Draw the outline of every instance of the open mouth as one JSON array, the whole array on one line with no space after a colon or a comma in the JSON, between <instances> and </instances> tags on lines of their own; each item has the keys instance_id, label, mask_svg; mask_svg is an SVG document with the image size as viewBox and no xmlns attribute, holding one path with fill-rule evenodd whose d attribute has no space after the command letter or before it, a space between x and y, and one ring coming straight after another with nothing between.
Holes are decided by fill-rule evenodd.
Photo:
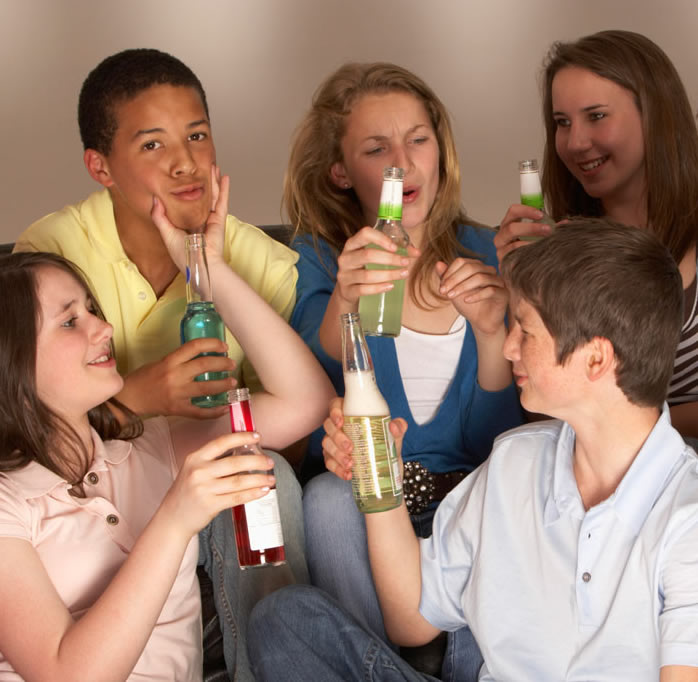
<instances>
[{"instance_id":1,"label":"open mouth","mask_svg":"<svg viewBox=\"0 0 698 682\"><path fill-rule=\"evenodd\" d=\"M103 365L109 363L112 359L110 354L106 354L101 355L93 360L86 364L93 366Z\"/></svg>"},{"instance_id":2,"label":"open mouth","mask_svg":"<svg viewBox=\"0 0 698 682\"><path fill-rule=\"evenodd\" d=\"M408 204L416 200L419 191L417 188L413 188L409 187L411 188L406 188L403 192L403 202Z\"/></svg>"},{"instance_id":3,"label":"open mouth","mask_svg":"<svg viewBox=\"0 0 698 682\"><path fill-rule=\"evenodd\" d=\"M584 172L588 172L592 171L601 166L608 160L609 156L606 155L590 161L578 164L579 168Z\"/></svg>"}]
</instances>

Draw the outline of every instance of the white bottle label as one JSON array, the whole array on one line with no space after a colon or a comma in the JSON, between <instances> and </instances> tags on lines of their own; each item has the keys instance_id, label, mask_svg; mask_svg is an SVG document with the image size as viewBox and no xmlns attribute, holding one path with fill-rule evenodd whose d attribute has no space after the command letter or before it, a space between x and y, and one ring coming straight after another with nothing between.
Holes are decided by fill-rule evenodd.
<instances>
[{"instance_id":1,"label":"white bottle label","mask_svg":"<svg viewBox=\"0 0 698 682\"><path fill-rule=\"evenodd\" d=\"M284 545L276 489L272 489L262 498L244 504L247 522L250 548L256 551L260 551Z\"/></svg>"}]
</instances>

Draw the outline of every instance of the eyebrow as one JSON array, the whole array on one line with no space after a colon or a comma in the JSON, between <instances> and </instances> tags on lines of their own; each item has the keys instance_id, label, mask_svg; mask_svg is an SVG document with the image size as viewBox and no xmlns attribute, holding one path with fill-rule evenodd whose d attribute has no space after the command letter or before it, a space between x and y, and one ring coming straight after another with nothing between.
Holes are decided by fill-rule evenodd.
<instances>
[{"instance_id":1,"label":"eyebrow","mask_svg":"<svg viewBox=\"0 0 698 682\"><path fill-rule=\"evenodd\" d=\"M156 133L163 133L167 131L163 128L158 127L154 128L137 130L131 139L135 139L141 136L146 135L150 135ZM208 119L204 118L188 123L186 126L187 129L191 129L199 126L204 125L210 126Z\"/></svg>"},{"instance_id":2,"label":"eyebrow","mask_svg":"<svg viewBox=\"0 0 698 682\"><path fill-rule=\"evenodd\" d=\"M599 104L595 104L584 107L580 110L583 112L588 112L602 107L606 107L609 105L600 103ZM565 112L559 111L552 111L553 116L558 115L565 115Z\"/></svg>"},{"instance_id":3,"label":"eyebrow","mask_svg":"<svg viewBox=\"0 0 698 682\"><path fill-rule=\"evenodd\" d=\"M370 135L364 139L364 141L375 140L380 140L380 141L384 140L389 139L390 136L382 135ZM418 129L423 127L428 129L429 125L425 123L419 123L407 130L408 135L414 132Z\"/></svg>"}]
</instances>

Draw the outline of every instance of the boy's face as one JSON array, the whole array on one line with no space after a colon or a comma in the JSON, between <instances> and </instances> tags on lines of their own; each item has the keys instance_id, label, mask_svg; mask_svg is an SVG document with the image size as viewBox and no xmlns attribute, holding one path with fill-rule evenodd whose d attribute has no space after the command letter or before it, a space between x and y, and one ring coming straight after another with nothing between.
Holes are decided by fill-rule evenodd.
<instances>
[{"instance_id":1,"label":"boy's face","mask_svg":"<svg viewBox=\"0 0 698 682\"><path fill-rule=\"evenodd\" d=\"M199 95L193 88L181 86L155 85L116 106L117 127L110 153L104 160L107 171L103 184L110 188L118 227L141 223L152 226L151 213L154 194L164 203L168 218L178 228L189 231L202 229L212 207L210 172L216 156L208 118Z\"/></svg>"},{"instance_id":2,"label":"boy's face","mask_svg":"<svg viewBox=\"0 0 698 682\"><path fill-rule=\"evenodd\" d=\"M544 414L563 419L567 419L578 403L579 390L584 386L583 377L583 356L579 349L572 353L563 365L558 364L555 339L551 336L536 309L519 295L513 293L510 300L511 312L511 327L503 348L504 356L512 362L512 369L516 383L520 390L520 399L523 407L531 412Z\"/></svg>"}]
</instances>

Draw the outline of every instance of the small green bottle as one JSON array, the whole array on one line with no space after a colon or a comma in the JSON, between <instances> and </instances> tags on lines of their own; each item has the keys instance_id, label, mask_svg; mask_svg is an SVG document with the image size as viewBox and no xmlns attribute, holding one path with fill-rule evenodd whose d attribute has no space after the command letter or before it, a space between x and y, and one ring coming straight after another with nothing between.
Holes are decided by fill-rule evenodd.
<instances>
[{"instance_id":1,"label":"small green bottle","mask_svg":"<svg viewBox=\"0 0 698 682\"><path fill-rule=\"evenodd\" d=\"M207 262L205 236L201 234L191 234L185 239L186 257L186 288L187 304L185 313L180 325L181 340L182 344L197 338L217 338L225 342L225 326L212 301L212 291ZM190 402L199 407L216 407L228 404L227 392L193 397ZM205 372L195 377L195 381L207 381L223 379L229 376L228 372ZM202 356L211 355L224 356L224 353L201 353Z\"/></svg>"},{"instance_id":2,"label":"small green bottle","mask_svg":"<svg viewBox=\"0 0 698 682\"><path fill-rule=\"evenodd\" d=\"M394 286L390 291L359 297L359 312L364 333L368 335L397 337L400 333L405 280L401 279L393 282ZM384 169L383 180L378 217L374 229L387 234L397 246L397 254L406 256L410 238L401 224L403 183L404 171L400 168L390 167ZM370 264L365 268L388 270L397 269L392 266ZM366 248L380 248L370 245Z\"/></svg>"},{"instance_id":3,"label":"small green bottle","mask_svg":"<svg viewBox=\"0 0 698 682\"><path fill-rule=\"evenodd\" d=\"M545 215L536 222L541 222L546 223L553 228L555 227L555 221L545 213L544 201L538 167L538 163L536 159L530 159L519 162L520 185L521 201L523 205L530 206L543 212ZM521 239L528 240L535 240L539 238L538 236L522 236Z\"/></svg>"}]
</instances>

